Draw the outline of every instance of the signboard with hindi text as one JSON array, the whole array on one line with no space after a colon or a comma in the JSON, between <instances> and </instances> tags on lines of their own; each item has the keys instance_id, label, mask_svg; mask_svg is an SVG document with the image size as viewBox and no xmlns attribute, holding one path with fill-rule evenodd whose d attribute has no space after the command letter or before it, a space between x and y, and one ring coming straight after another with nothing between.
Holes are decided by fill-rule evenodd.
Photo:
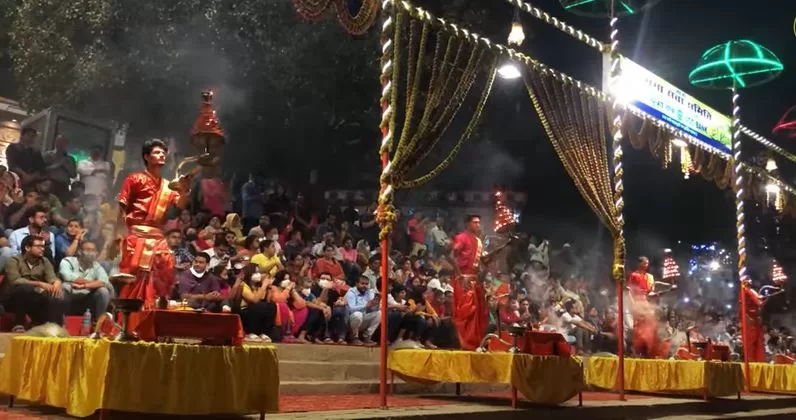
<instances>
[{"instance_id":1,"label":"signboard with hindi text","mask_svg":"<svg viewBox=\"0 0 796 420\"><path fill-rule=\"evenodd\" d=\"M653 73L623 56L621 63L621 80L614 89L610 85L610 56L604 53L603 60L603 90L616 97L625 104L675 127L703 142L724 152L731 153L731 119L706 105Z\"/></svg>"}]
</instances>

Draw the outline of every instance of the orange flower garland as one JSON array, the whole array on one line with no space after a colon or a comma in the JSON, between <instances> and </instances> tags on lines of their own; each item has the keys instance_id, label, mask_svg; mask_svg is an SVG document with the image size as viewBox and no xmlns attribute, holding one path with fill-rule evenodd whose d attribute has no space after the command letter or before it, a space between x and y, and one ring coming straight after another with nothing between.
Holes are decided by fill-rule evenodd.
<instances>
[{"instance_id":1,"label":"orange flower garland","mask_svg":"<svg viewBox=\"0 0 796 420\"><path fill-rule=\"evenodd\" d=\"M317 21L329 15L334 14L340 23L349 34L354 35L361 35L368 31L373 25L377 17L380 6L379 0L363 0L359 10L353 15L348 6L348 0L292 0L296 10L302 17L310 21Z\"/></svg>"},{"instance_id":2,"label":"orange flower garland","mask_svg":"<svg viewBox=\"0 0 796 420\"><path fill-rule=\"evenodd\" d=\"M293 0L294 7L299 14L305 19L312 21L316 21L322 19L329 11L332 4L332 0Z\"/></svg>"}]
</instances>

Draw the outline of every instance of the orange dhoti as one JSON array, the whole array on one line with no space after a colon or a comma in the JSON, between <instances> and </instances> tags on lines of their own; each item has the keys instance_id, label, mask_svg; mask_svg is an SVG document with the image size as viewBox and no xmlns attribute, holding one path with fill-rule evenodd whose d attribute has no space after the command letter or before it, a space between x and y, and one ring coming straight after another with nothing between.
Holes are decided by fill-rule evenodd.
<instances>
[{"instance_id":1,"label":"orange dhoti","mask_svg":"<svg viewBox=\"0 0 796 420\"><path fill-rule=\"evenodd\" d=\"M746 336L743 339L743 348L744 352L748 352L748 361L762 363L766 362L766 359L764 345L764 327L759 321L747 316Z\"/></svg>"},{"instance_id":2,"label":"orange dhoti","mask_svg":"<svg viewBox=\"0 0 796 420\"><path fill-rule=\"evenodd\" d=\"M119 297L125 299L138 299L144 302L143 310L154 308L156 299L161 296L168 298L175 283L175 270L176 260L165 239L160 229L148 226L133 226L129 234L123 242L121 253L120 272L136 276L135 281L122 287L119 293ZM130 317L129 329L133 330L138 322L138 314L134 314Z\"/></svg>"},{"instance_id":3,"label":"orange dhoti","mask_svg":"<svg viewBox=\"0 0 796 420\"><path fill-rule=\"evenodd\" d=\"M453 285L453 309L452 318L458 334L461 348L465 350L474 350L479 347L488 327L489 317L486 302L486 293L483 284L474 280L477 276L471 275L456 276Z\"/></svg>"},{"instance_id":4,"label":"orange dhoti","mask_svg":"<svg viewBox=\"0 0 796 420\"><path fill-rule=\"evenodd\" d=\"M180 195L168 187L168 182L147 172L138 172L130 175L125 179L119 197L119 204L125 213L125 221L128 228L128 235L122 243L120 269L122 273L131 274L137 278L134 282L123 286L119 293L120 298L144 300L144 310L153 308L157 297L169 297L175 281L175 258L168 246L160 227L165 224L166 212L169 206L177 203ZM130 319L131 331L137 323L137 316Z\"/></svg>"},{"instance_id":5,"label":"orange dhoti","mask_svg":"<svg viewBox=\"0 0 796 420\"><path fill-rule=\"evenodd\" d=\"M653 305L645 301L637 302L634 306L633 315L634 319L632 335L632 349L635 354L650 358L663 357L668 356L669 348L669 344L661 341L659 338L658 325Z\"/></svg>"}]
</instances>

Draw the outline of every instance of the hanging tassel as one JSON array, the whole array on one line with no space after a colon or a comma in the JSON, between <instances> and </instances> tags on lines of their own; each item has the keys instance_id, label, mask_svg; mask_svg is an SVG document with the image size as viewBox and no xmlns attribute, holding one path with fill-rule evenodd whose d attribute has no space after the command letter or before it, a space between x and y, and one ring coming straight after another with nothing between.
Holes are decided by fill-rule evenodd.
<instances>
[{"instance_id":1,"label":"hanging tassel","mask_svg":"<svg viewBox=\"0 0 796 420\"><path fill-rule=\"evenodd\" d=\"M680 156L681 170L684 176L684 179L689 179L690 175L694 168L692 160L687 145L683 146L680 146Z\"/></svg>"},{"instance_id":2,"label":"hanging tassel","mask_svg":"<svg viewBox=\"0 0 796 420\"><path fill-rule=\"evenodd\" d=\"M783 211L785 204L784 195L779 189L776 194L775 205L776 210L780 213Z\"/></svg>"}]
</instances>

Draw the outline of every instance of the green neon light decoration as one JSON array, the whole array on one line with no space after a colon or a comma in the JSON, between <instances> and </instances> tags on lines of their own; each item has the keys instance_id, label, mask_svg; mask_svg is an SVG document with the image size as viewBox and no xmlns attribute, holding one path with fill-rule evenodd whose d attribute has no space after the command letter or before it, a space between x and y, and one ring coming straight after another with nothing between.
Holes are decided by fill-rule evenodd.
<instances>
[{"instance_id":1,"label":"green neon light decoration","mask_svg":"<svg viewBox=\"0 0 796 420\"><path fill-rule=\"evenodd\" d=\"M700 87L722 89L745 88L763 84L777 77L784 69L784 65L774 53L766 48L750 40L738 40L724 43L710 48L703 53L697 67L692 70L689 75L689 80L692 85Z\"/></svg>"},{"instance_id":2,"label":"green neon light decoration","mask_svg":"<svg viewBox=\"0 0 796 420\"><path fill-rule=\"evenodd\" d=\"M563 8L568 11L578 15L592 17L611 17L611 11L612 1L615 1L615 12L616 16L623 16L634 15L656 4L659 0L559 0Z\"/></svg>"}]
</instances>

